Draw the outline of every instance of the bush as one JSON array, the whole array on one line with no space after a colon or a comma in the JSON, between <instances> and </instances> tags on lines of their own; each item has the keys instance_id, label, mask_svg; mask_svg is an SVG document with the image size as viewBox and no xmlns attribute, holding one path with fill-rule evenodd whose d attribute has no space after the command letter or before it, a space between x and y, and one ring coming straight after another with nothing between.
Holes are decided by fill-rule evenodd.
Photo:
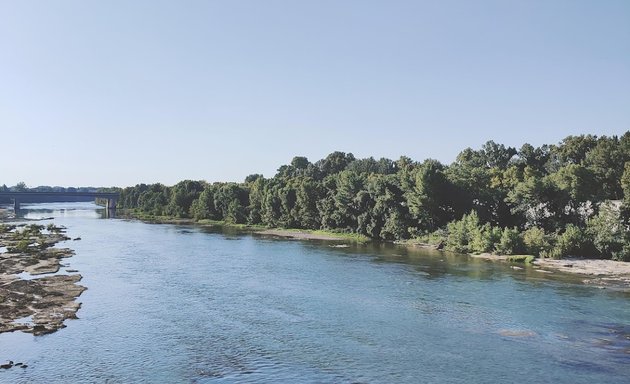
<instances>
[{"instance_id":1,"label":"bush","mask_svg":"<svg viewBox=\"0 0 630 384\"><path fill-rule=\"evenodd\" d=\"M551 247L543 229L538 227L534 227L527 230L522 234L524 247L525 247L525 252L529 254L539 256L542 251L549 251Z\"/></svg>"},{"instance_id":2,"label":"bush","mask_svg":"<svg viewBox=\"0 0 630 384\"><path fill-rule=\"evenodd\" d=\"M522 243L519 231L515 228L504 228L499 242L496 246L496 252L500 254L506 255L510 255L521 252L523 249Z\"/></svg>"},{"instance_id":3,"label":"bush","mask_svg":"<svg viewBox=\"0 0 630 384\"><path fill-rule=\"evenodd\" d=\"M445 242L448 236L447 231L443 229L439 229L434 232L430 233L418 234L414 239L414 241L427 244L436 245L436 246Z\"/></svg>"},{"instance_id":4,"label":"bush","mask_svg":"<svg viewBox=\"0 0 630 384\"><path fill-rule=\"evenodd\" d=\"M621 250L612 254L612 258L613 260L630 262L630 244L624 244L624 245Z\"/></svg>"},{"instance_id":5,"label":"bush","mask_svg":"<svg viewBox=\"0 0 630 384\"><path fill-rule=\"evenodd\" d=\"M31 251L33 249L30 247L30 242L27 240L20 240L17 244L7 249L10 253L27 253Z\"/></svg>"},{"instance_id":6,"label":"bush","mask_svg":"<svg viewBox=\"0 0 630 384\"><path fill-rule=\"evenodd\" d=\"M474 251L471 243L474 235L480 229L478 214L474 211L471 211L468 215L464 215L461 220L451 222L447 224L447 230L448 232L446 245L449 250L462 253L468 253Z\"/></svg>"},{"instance_id":7,"label":"bush","mask_svg":"<svg viewBox=\"0 0 630 384\"><path fill-rule=\"evenodd\" d=\"M536 258L532 255L515 255L507 257L507 261L520 263L531 264L535 259Z\"/></svg>"},{"instance_id":8,"label":"bush","mask_svg":"<svg viewBox=\"0 0 630 384\"><path fill-rule=\"evenodd\" d=\"M472 235L470 247L472 252L476 252L480 253L491 252L495 249L495 245L500 241L502 232L500 228L494 227L487 223L481 227L476 229Z\"/></svg>"},{"instance_id":9,"label":"bush","mask_svg":"<svg viewBox=\"0 0 630 384\"><path fill-rule=\"evenodd\" d=\"M599 254L605 258L611 258L617 260L625 260L629 256L624 250L628 241L627 231L621 217L621 211L610 204L603 204L598 215L589 220L587 224L587 233L592 241L594 246Z\"/></svg>"},{"instance_id":10,"label":"bush","mask_svg":"<svg viewBox=\"0 0 630 384\"><path fill-rule=\"evenodd\" d=\"M594 252L591 241L587 237L584 232L584 231L574 225L569 224L561 235L557 235L552 249L548 251L542 251L540 256L557 259L569 256L588 256Z\"/></svg>"}]
</instances>

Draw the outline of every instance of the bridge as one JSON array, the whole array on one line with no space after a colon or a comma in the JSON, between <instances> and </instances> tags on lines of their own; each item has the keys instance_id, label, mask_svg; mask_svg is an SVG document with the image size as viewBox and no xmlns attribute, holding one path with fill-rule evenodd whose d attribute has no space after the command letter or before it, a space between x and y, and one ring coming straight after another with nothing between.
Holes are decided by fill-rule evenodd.
<instances>
[{"instance_id":1,"label":"bridge","mask_svg":"<svg viewBox=\"0 0 630 384\"><path fill-rule=\"evenodd\" d=\"M88 201L94 199L107 199L106 208L108 210L115 210L117 202L119 198L119 193L111 192L0 192L0 199L4 197L13 200L14 204L14 210L17 211L20 209L20 203L58 202L77 201Z\"/></svg>"}]
</instances>

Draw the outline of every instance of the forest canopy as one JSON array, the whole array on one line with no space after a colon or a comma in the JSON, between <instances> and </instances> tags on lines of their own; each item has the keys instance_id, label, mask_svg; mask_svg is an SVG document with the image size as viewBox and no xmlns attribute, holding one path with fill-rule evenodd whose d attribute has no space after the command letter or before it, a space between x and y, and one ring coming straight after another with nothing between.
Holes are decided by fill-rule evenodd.
<instances>
[{"instance_id":1,"label":"forest canopy","mask_svg":"<svg viewBox=\"0 0 630 384\"><path fill-rule=\"evenodd\" d=\"M253 173L241 183L229 183L185 180L173 186L141 184L122 189L119 207L147 215L177 217L284 228L317 229L359 234L380 240L404 240L411 239L442 244L448 249L460 252L491 252L505 254L525 253L546 257L583 256L630 260L629 210L630 204L630 131L620 137L587 135L569 136L557 144L535 147L526 143L518 149L489 141L479 149L465 148L449 166L432 159L416 161L404 156L396 160L367 158L359 159L350 153L334 152L314 163L298 155L288 164L279 167L275 176L267 178Z\"/></svg>"}]
</instances>

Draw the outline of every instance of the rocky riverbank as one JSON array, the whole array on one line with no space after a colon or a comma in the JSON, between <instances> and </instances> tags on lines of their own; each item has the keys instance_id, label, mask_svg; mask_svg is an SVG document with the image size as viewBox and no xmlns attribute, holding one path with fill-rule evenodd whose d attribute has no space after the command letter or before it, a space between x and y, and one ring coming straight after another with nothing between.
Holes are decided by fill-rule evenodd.
<instances>
[{"instance_id":1,"label":"rocky riverbank","mask_svg":"<svg viewBox=\"0 0 630 384\"><path fill-rule=\"evenodd\" d=\"M603 288L616 288L624 290L630 290L630 263L620 261L593 259L576 258L556 259L535 258L531 263L531 267L543 273L551 273L556 272L567 273L581 276L583 283L596 286ZM486 254L481 254L477 255L469 255L472 257L495 261L509 262L514 259L509 256Z\"/></svg>"},{"instance_id":2,"label":"rocky riverbank","mask_svg":"<svg viewBox=\"0 0 630 384\"><path fill-rule=\"evenodd\" d=\"M32 224L0 224L0 333L19 330L37 335L50 333L64 327L64 319L75 318L80 305L75 300L86 288L76 283L82 279L80 274L36 276L40 275L58 273L62 259L70 257L74 254L72 250L65 248L52 248L58 243L69 239L64 233L64 229L51 224L47 226Z\"/></svg>"}]
</instances>

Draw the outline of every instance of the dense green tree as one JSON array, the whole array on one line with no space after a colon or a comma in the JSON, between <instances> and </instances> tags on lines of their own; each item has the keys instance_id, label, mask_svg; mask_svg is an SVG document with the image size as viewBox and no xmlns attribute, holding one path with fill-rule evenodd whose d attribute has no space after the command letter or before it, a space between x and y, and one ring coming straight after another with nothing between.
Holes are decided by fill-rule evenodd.
<instances>
[{"instance_id":1,"label":"dense green tree","mask_svg":"<svg viewBox=\"0 0 630 384\"><path fill-rule=\"evenodd\" d=\"M624 194L624 200L626 205L630 207L630 161L626 161L624 168L624 172L621 179L621 183Z\"/></svg>"},{"instance_id":2,"label":"dense green tree","mask_svg":"<svg viewBox=\"0 0 630 384\"><path fill-rule=\"evenodd\" d=\"M178 216L280 227L323 229L363 234L376 239L397 240L415 236L443 237L447 248L459 252L490 252L511 253L524 251L548 257L595 254L622 260L630 250L628 231L630 220L630 131L619 137L569 136L557 145L533 146L525 143L519 150L488 140L480 149L466 148L449 167L431 159L420 163L403 156L397 160L366 158L357 160L351 153L335 152L314 163L301 156L294 157L289 164L279 167L277 174L269 180L258 174L249 175L243 183L209 183L187 180L170 187L159 184L141 184L121 190L119 205L145 214ZM605 200L625 200L612 219Z\"/></svg>"},{"instance_id":3,"label":"dense green tree","mask_svg":"<svg viewBox=\"0 0 630 384\"><path fill-rule=\"evenodd\" d=\"M371 174L367 180L367 191L369 195L369 199L372 203L370 214L370 220L367 224L368 233L377 238L388 240L403 239L409 236L408 228L409 218L408 208L403 203L404 199L403 194L398 181L393 175ZM359 203L362 196L358 192L354 202L357 207L361 205Z\"/></svg>"},{"instance_id":4,"label":"dense green tree","mask_svg":"<svg viewBox=\"0 0 630 384\"><path fill-rule=\"evenodd\" d=\"M382 158L377 161L372 157L364 159L356 159L347 165L346 169L360 174L361 173L370 174L374 173L379 174L392 174L396 173L396 165L391 159Z\"/></svg>"},{"instance_id":5,"label":"dense green tree","mask_svg":"<svg viewBox=\"0 0 630 384\"><path fill-rule=\"evenodd\" d=\"M198 220L204 219L217 220L223 219L222 217L216 209L214 204L214 200L215 186L207 184L202 191L197 199L192 202L190 209L190 213L192 217Z\"/></svg>"},{"instance_id":6,"label":"dense green tree","mask_svg":"<svg viewBox=\"0 0 630 384\"><path fill-rule=\"evenodd\" d=\"M170 188L158 183L150 185L138 196L137 203L137 208L142 212L153 215L159 216L163 214L170 200Z\"/></svg>"},{"instance_id":7,"label":"dense green tree","mask_svg":"<svg viewBox=\"0 0 630 384\"><path fill-rule=\"evenodd\" d=\"M454 197L454 187L447 178L445 172L445 168L442 164L435 160L426 160L422 165L414 169L411 173L412 180L404 194L406 204L412 219L416 227L422 231L433 231L443 226L453 218L452 201Z\"/></svg>"},{"instance_id":8,"label":"dense green tree","mask_svg":"<svg viewBox=\"0 0 630 384\"><path fill-rule=\"evenodd\" d=\"M335 224L332 228L337 228L351 232L355 230L357 226L357 218L359 213L356 201L357 194L364 189L365 180L362 176L352 171L344 171L334 176L335 184L335 190L332 196L334 210L326 213L329 215L326 222Z\"/></svg>"},{"instance_id":9,"label":"dense green tree","mask_svg":"<svg viewBox=\"0 0 630 384\"><path fill-rule=\"evenodd\" d=\"M249 174L245 179L245 183L248 184L252 183L261 178L263 178L263 175L259 174Z\"/></svg>"},{"instance_id":10,"label":"dense green tree","mask_svg":"<svg viewBox=\"0 0 630 384\"><path fill-rule=\"evenodd\" d=\"M263 223L263 209L265 198L265 189L268 183L268 181L261 176L251 180L247 185L249 186L249 205L247 209L248 213L247 222L250 224L259 224Z\"/></svg>"},{"instance_id":11,"label":"dense green tree","mask_svg":"<svg viewBox=\"0 0 630 384\"><path fill-rule=\"evenodd\" d=\"M321 173L321 177L336 174L346 169L349 164L355 160L355 156L351 153L347 153L337 151L330 154L324 159L318 161L315 165L319 169Z\"/></svg>"},{"instance_id":12,"label":"dense green tree","mask_svg":"<svg viewBox=\"0 0 630 384\"><path fill-rule=\"evenodd\" d=\"M285 178L289 178L308 174L309 168L313 166L306 157L296 156L292 160L290 165L284 165L279 168L276 177Z\"/></svg>"},{"instance_id":13,"label":"dense green tree","mask_svg":"<svg viewBox=\"0 0 630 384\"><path fill-rule=\"evenodd\" d=\"M484 150L476 151L469 148L459 154L455 163L450 166L447 171L447 176L449 180L455 187L451 196L451 204L455 218L472 209L477 212L482 222L489 222L495 225L512 225L514 221L510 208L505 202L508 192L501 183L496 182L497 177L501 175L504 170L498 167L489 167L499 160L489 160ZM513 151L509 151L505 158Z\"/></svg>"},{"instance_id":14,"label":"dense green tree","mask_svg":"<svg viewBox=\"0 0 630 384\"><path fill-rule=\"evenodd\" d=\"M549 161L550 155L550 148L547 144L540 147L534 147L526 142L520 149L517 154L518 156L517 164L519 164L522 168L529 167L530 169L540 173L544 172L545 168L545 164Z\"/></svg>"},{"instance_id":15,"label":"dense green tree","mask_svg":"<svg viewBox=\"0 0 630 384\"><path fill-rule=\"evenodd\" d=\"M514 189L509 192L506 198L506 202L510 205L512 212L520 217L525 227L539 227L552 232L562 227L564 222L569 222L568 215L565 209L569 201L570 197L566 191L562 191L552 178L548 177L541 178L535 177L529 177L522 182L518 183Z\"/></svg>"},{"instance_id":16,"label":"dense green tree","mask_svg":"<svg viewBox=\"0 0 630 384\"><path fill-rule=\"evenodd\" d=\"M593 135L581 135L577 136L568 136L557 146L552 146L552 153L555 154L562 165L571 164L581 164L585 159L589 151L597 145L597 137Z\"/></svg>"},{"instance_id":17,"label":"dense green tree","mask_svg":"<svg viewBox=\"0 0 630 384\"><path fill-rule=\"evenodd\" d=\"M214 206L219 213L223 220L229 223L238 223L236 224L246 223L247 219L246 207L249 205L248 196L248 190L244 187L235 183L226 183L218 185L214 194Z\"/></svg>"},{"instance_id":18,"label":"dense green tree","mask_svg":"<svg viewBox=\"0 0 630 384\"><path fill-rule=\"evenodd\" d=\"M262 224L272 227L277 227L282 225L280 218L282 215L281 207L282 208L281 200L279 191L282 185L279 179L271 179L269 182L265 184L262 200L260 217Z\"/></svg>"},{"instance_id":19,"label":"dense green tree","mask_svg":"<svg viewBox=\"0 0 630 384\"><path fill-rule=\"evenodd\" d=\"M593 173L595 181L594 185L598 186L599 200L614 199L623 199L623 193L621 180L624 170L624 165L626 161L630 161L630 158L624 152L617 137L610 137L603 136L598 139L596 144L586 155L584 161L584 165Z\"/></svg>"},{"instance_id":20,"label":"dense green tree","mask_svg":"<svg viewBox=\"0 0 630 384\"><path fill-rule=\"evenodd\" d=\"M317 207L317 203L323 195L323 189L319 183L309 177L303 177L297 180L296 191L296 202L294 212L295 221L297 222L300 228L315 229L319 228L321 221L321 217Z\"/></svg>"},{"instance_id":21,"label":"dense green tree","mask_svg":"<svg viewBox=\"0 0 630 384\"><path fill-rule=\"evenodd\" d=\"M610 202L603 203L597 216L593 217L588 223L588 232L595 248L599 251L601 256L605 258L611 258L615 260L630 261L630 254L627 246L630 242L630 234L628 228L623 222L621 214L620 207Z\"/></svg>"},{"instance_id":22,"label":"dense green tree","mask_svg":"<svg viewBox=\"0 0 630 384\"><path fill-rule=\"evenodd\" d=\"M510 161L517 153L516 149L512 147L506 147L502 144L498 144L493 141L487 141L482 147L482 152L485 159L485 165L490 168L495 168L506 169Z\"/></svg>"},{"instance_id":23,"label":"dense green tree","mask_svg":"<svg viewBox=\"0 0 630 384\"><path fill-rule=\"evenodd\" d=\"M178 183L170 189L170 201L166 208L165 213L172 216L183 217L189 217L191 205L199 196L204 189L204 183L199 181L185 180Z\"/></svg>"}]
</instances>

